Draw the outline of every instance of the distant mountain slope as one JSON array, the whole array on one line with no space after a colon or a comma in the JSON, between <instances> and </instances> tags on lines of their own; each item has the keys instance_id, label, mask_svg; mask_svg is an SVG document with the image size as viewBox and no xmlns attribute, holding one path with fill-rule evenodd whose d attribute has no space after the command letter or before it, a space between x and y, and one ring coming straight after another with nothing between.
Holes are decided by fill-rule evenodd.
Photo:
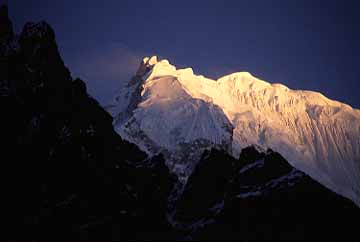
<instances>
[{"instance_id":1,"label":"distant mountain slope","mask_svg":"<svg viewBox=\"0 0 360 242\"><path fill-rule=\"evenodd\" d=\"M182 147L192 147L200 140L203 148L216 146L220 144L237 158L242 148L253 145L265 150L270 148L280 153L296 167L338 193L350 198L360 205L360 111L340 102L331 100L316 92L292 90L280 84L273 84L260 80L245 72L228 75L216 81L194 74L191 68L178 70L166 60L158 61L156 57L144 59L137 73L128 86L116 98L114 103L107 108L115 118L114 123L116 131L125 138L137 143L142 149L150 154L162 150L171 153L166 157L171 157L179 150L198 158L204 149L200 149L197 155ZM187 164L191 163L189 157L177 157ZM190 170L193 165L188 165L184 170Z\"/></svg>"}]
</instances>

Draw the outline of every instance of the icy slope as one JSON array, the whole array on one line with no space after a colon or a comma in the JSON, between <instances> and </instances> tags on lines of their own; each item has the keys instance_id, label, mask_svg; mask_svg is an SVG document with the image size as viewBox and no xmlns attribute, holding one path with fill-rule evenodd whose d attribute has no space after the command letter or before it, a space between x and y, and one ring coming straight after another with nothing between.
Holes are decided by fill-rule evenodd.
<instances>
[{"instance_id":1,"label":"icy slope","mask_svg":"<svg viewBox=\"0 0 360 242\"><path fill-rule=\"evenodd\" d=\"M360 110L356 110L345 104L331 100L316 92L292 90L281 84L271 84L254 77L247 72L235 73L221 78L216 81L194 74L191 68L178 70L166 60L157 62L156 57L145 58L137 74L127 88L117 97L117 101L109 109L116 118L114 124L118 132L126 138L138 144L150 153L164 148L171 153L177 150L180 155L184 147L196 140L203 142L203 147L217 143L227 147L230 141L232 146L228 151L237 157L243 148L253 144L265 149L270 148L280 153L295 166L338 193L350 198L360 205Z\"/></svg>"},{"instance_id":2,"label":"icy slope","mask_svg":"<svg viewBox=\"0 0 360 242\"><path fill-rule=\"evenodd\" d=\"M114 122L116 131L128 140L137 144L142 149L150 154L154 154L161 152L165 154L170 166L175 170L179 167L180 170L175 172L180 173L185 177L188 176L199 157L202 153L204 149L211 147L219 147L231 152L232 140L232 125L223 112L216 104L197 98L190 96L186 89L175 74L177 70L165 60L157 63L156 58L149 59L145 58L136 76L120 96L116 100L124 105L114 105L112 111L116 113ZM178 164L186 162L185 166Z\"/></svg>"},{"instance_id":3,"label":"icy slope","mask_svg":"<svg viewBox=\"0 0 360 242\"><path fill-rule=\"evenodd\" d=\"M190 78L182 79L183 83L195 98L204 98L204 100L210 100L221 107L235 128L233 138L233 153L236 157L242 148L254 144L264 148L270 148L279 152L295 166L313 177L337 192L351 198L359 204L360 188L360 110L353 110L350 106L328 99L319 93L306 91L294 91L280 84L270 84L254 77L247 73L237 73L224 77L215 82L208 79L198 78L197 82L191 82Z\"/></svg>"}]
</instances>

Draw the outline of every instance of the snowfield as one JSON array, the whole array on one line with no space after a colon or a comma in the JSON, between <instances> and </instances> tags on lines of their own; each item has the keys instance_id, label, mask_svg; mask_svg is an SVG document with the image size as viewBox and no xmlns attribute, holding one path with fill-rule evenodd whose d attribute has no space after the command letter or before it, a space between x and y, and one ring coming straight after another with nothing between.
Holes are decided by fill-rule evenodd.
<instances>
[{"instance_id":1,"label":"snowfield","mask_svg":"<svg viewBox=\"0 0 360 242\"><path fill-rule=\"evenodd\" d=\"M215 146L226 150L237 158L242 149L250 145L255 145L263 150L269 148L280 153L295 167L303 171L324 185L336 192L351 199L360 206L360 111L342 103L328 99L320 93L308 91L292 90L281 84L271 84L257 78L246 72L235 73L215 80L195 75L191 68L177 69L166 60L157 61L156 56L144 59L136 75L107 108L114 118L114 126L117 132L126 139L137 144L149 154L164 153L170 167L176 167L179 174L179 166L183 168L182 172L185 177L190 173L204 149Z\"/></svg>"}]
</instances>

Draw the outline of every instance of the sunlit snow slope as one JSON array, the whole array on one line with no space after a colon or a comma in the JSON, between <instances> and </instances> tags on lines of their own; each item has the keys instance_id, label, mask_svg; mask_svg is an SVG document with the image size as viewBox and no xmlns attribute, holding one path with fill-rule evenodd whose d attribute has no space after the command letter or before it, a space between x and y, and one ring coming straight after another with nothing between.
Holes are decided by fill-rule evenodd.
<instances>
[{"instance_id":1,"label":"sunlit snow slope","mask_svg":"<svg viewBox=\"0 0 360 242\"><path fill-rule=\"evenodd\" d=\"M239 155L241 149L250 145L256 145L265 149L270 148L280 153L293 165L336 192L345 196L360 204L360 110L354 109L348 105L329 99L317 92L292 90L281 84L271 84L244 72L235 73L221 78L215 81L201 76L195 76L191 68L178 70L166 60L158 62L156 57L144 59L136 75L108 109L115 118L114 125L118 133L129 140L138 144L141 148L149 153L163 152L169 155L176 171L176 162L185 160L189 157L196 159L202 149L216 145L223 147L235 156Z\"/></svg>"}]
</instances>

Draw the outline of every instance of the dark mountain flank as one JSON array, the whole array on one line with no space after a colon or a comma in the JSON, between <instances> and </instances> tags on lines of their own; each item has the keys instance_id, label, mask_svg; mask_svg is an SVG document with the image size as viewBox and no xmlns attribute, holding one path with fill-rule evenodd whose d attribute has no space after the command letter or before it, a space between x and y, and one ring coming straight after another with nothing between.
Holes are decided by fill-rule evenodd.
<instances>
[{"instance_id":1,"label":"dark mountain flank","mask_svg":"<svg viewBox=\"0 0 360 242\"><path fill-rule=\"evenodd\" d=\"M182 230L196 240L232 240L275 239L279 240L298 239L352 239L359 238L356 222L360 215L360 211L353 202L336 194L323 186L302 172L294 168L279 154L271 150L260 152L253 147L243 149L238 161L223 151L212 150L204 154L200 162L189 179L182 196L178 202L177 219L183 223Z\"/></svg>"},{"instance_id":2,"label":"dark mountain flank","mask_svg":"<svg viewBox=\"0 0 360 242\"><path fill-rule=\"evenodd\" d=\"M85 83L79 79L73 80L58 51L53 29L46 22L34 23L27 23L20 35L15 35L11 29L11 23L7 16L7 8L3 6L0 11L0 69L0 104L2 112L0 121L2 154L1 165L3 190L2 194L1 219L2 228L1 238L35 239L128 239L140 239L169 238L166 232L171 230L165 219L167 197L175 178L169 172L161 155L150 159L134 145L123 140L113 131L112 118L87 92Z\"/></svg>"}]
</instances>

